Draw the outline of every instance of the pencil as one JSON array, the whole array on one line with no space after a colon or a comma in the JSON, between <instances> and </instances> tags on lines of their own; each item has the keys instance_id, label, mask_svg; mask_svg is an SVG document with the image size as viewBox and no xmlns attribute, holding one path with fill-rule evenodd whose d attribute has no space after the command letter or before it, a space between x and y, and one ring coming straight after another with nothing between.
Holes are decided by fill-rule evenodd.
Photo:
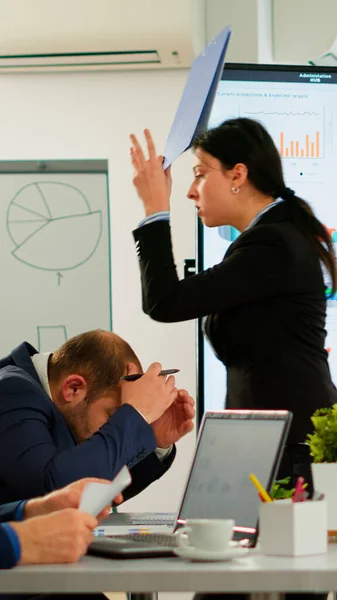
<instances>
[{"instance_id":1,"label":"pencil","mask_svg":"<svg viewBox=\"0 0 337 600\"><path fill-rule=\"evenodd\" d=\"M256 488L259 494L261 499L265 502L272 502L272 499L268 493L264 488L257 478L254 474L250 474L249 477L251 481Z\"/></svg>"}]
</instances>

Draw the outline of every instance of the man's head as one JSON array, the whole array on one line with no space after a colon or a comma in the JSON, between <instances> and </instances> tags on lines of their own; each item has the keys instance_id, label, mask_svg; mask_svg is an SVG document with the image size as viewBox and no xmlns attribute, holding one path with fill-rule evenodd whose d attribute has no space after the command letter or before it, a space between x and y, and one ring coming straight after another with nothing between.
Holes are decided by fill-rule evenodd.
<instances>
[{"instance_id":1,"label":"man's head","mask_svg":"<svg viewBox=\"0 0 337 600\"><path fill-rule=\"evenodd\" d=\"M130 346L121 338L113 333L101 330L94 330L76 336L70 339L49 357L48 370L49 382L53 401L62 414L79 443L90 437L104 424L120 405L120 378L127 373L128 363L134 363L142 372L140 361Z\"/></svg>"}]
</instances>

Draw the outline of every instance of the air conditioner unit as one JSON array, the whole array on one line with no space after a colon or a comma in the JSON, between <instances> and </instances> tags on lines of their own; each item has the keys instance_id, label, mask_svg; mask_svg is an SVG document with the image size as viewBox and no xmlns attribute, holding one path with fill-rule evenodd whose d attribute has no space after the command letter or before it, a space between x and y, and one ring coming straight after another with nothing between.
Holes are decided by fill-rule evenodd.
<instances>
[{"instance_id":1,"label":"air conditioner unit","mask_svg":"<svg viewBox=\"0 0 337 600\"><path fill-rule=\"evenodd\" d=\"M0 26L0 72L15 71L67 70L151 68L181 68L190 66L196 54L200 52L206 44L205 0L19 0L11 0L2 4ZM216 3L222 0L211 0Z\"/></svg>"}]
</instances>

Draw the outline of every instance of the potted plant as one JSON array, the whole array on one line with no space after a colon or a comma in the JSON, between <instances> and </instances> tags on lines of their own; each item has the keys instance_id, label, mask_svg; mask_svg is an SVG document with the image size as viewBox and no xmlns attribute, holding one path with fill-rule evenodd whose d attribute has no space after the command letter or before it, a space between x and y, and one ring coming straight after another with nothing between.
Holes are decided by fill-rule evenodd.
<instances>
[{"instance_id":1,"label":"potted plant","mask_svg":"<svg viewBox=\"0 0 337 600\"><path fill-rule=\"evenodd\" d=\"M274 501L278 500L291 499L296 489L289 489L290 476L280 480L276 480L273 485L270 495Z\"/></svg>"},{"instance_id":2,"label":"potted plant","mask_svg":"<svg viewBox=\"0 0 337 600\"><path fill-rule=\"evenodd\" d=\"M312 469L313 479L315 490L324 493L327 501L328 519L328 530L333 531L337 531L337 403L331 407L317 410L311 418L313 425L313 432L307 436L307 440L313 460Z\"/></svg>"}]
</instances>

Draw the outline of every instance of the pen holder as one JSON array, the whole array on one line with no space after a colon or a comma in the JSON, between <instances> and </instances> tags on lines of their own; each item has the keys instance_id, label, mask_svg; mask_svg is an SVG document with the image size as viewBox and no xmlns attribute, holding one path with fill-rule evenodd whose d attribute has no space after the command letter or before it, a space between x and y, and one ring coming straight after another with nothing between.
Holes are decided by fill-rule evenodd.
<instances>
[{"instance_id":1,"label":"pen holder","mask_svg":"<svg viewBox=\"0 0 337 600\"><path fill-rule=\"evenodd\" d=\"M325 500L317 501L293 502L289 500L280 500L272 502L268 502L260 504L260 515L259 528L261 553L269 555L290 556L300 556L321 554L327 552L328 543L327 536L327 508Z\"/></svg>"}]
</instances>

